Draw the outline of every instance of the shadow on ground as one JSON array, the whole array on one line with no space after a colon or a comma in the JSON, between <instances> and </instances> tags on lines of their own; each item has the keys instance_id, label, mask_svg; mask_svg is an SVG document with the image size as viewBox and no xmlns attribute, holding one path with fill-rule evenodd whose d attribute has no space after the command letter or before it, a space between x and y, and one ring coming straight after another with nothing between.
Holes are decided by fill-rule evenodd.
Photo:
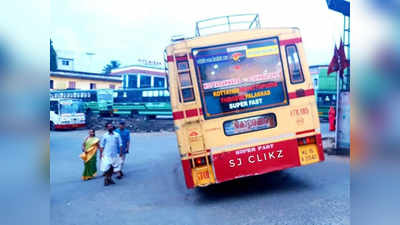
<instances>
[{"instance_id":1,"label":"shadow on ground","mask_svg":"<svg viewBox=\"0 0 400 225\"><path fill-rule=\"evenodd\" d=\"M202 204L206 204L229 199L241 199L239 198L247 199L248 197L260 195L278 194L284 192L298 192L305 189L311 188L311 185L300 179L293 176L287 171L279 171L261 175L243 178L209 186L204 188L198 188L194 190L197 196L196 203Z\"/></svg>"}]
</instances>

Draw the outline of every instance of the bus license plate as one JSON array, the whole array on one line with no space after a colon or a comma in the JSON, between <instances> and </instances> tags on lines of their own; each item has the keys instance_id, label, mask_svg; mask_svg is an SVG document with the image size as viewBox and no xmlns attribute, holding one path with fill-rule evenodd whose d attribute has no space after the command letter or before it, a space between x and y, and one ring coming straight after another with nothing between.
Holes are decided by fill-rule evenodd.
<instances>
[{"instance_id":1,"label":"bus license plate","mask_svg":"<svg viewBox=\"0 0 400 225\"><path fill-rule=\"evenodd\" d=\"M318 162L320 161L318 152L317 147L315 144L309 144L311 145L299 146L298 152L299 151L300 164L302 165L306 165Z\"/></svg>"},{"instance_id":2,"label":"bus license plate","mask_svg":"<svg viewBox=\"0 0 400 225\"><path fill-rule=\"evenodd\" d=\"M207 166L202 168L198 168L194 169L193 173L196 186L197 185L201 185L199 186L210 184L212 179L211 180L210 174Z\"/></svg>"}]
</instances>

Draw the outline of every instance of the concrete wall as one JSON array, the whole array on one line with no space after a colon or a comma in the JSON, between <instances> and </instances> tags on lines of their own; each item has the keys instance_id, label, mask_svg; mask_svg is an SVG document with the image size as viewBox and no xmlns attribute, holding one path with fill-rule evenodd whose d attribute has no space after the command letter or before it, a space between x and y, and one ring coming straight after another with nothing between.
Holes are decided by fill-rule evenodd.
<instances>
[{"instance_id":1,"label":"concrete wall","mask_svg":"<svg viewBox=\"0 0 400 225\"><path fill-rule=\"evenodd\" d=\"M122 86L122 82L118 81L110 81L94 80L75 78L67 78L52 76L50 76L50 80L53 80L53 89L65 89L69 88L69 82L74 80L75 84L75 88L78 89L85 90L90 89L90 83L92 83L96 84L96 89L100 89L109 88L111 84L115 85L115 89L121 88Z\"/></svg>"}]
</instances>

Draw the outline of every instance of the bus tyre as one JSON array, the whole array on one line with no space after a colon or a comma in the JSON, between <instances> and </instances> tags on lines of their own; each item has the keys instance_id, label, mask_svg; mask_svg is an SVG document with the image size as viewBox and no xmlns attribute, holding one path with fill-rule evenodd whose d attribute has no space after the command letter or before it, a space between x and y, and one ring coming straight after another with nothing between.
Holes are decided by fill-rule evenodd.
<instances>
[{"instance_id":1,"label":"bus tyre","mask_svg":"<svg viewBox=\"0 0 400 225\"><path fill-rule=\"evenodd\" d=\"M53 131L55 130L55 126L53 122L50 122L50 130Z\"/></svg>"},{"instance_id":2,"label":"bus tyre","mask_svg":"<svg viewBox=\"0 0 400 225\"><path fill-rule=\"evenodd\" d=\"M91 117L92 115L93 114L91 109L87 109L86 111L86 115L87 117Z\"/></svg>"},{"instance_id":3,"label":"bus tyre","mask_svg":"<svg viewBox=\"0 0 400 225\"><path fill-rule=\"evenodd\" d=\"M86 119L86 123L89 123L87 122L91 121L93 114L92 110L88 109L87 109L85 114L87 115L85 115Z\"/></svg>"},{"instance_id":4,"label":"bus tyre","mask_svg":"<svg viewBox=\"0 0 400 225\"><path fill-rule=\"evenodd\" d=\"M132 110L130 114L131 118L136 118L138 116L138 112L136 110Z\"/></svg>"}]
</instances>

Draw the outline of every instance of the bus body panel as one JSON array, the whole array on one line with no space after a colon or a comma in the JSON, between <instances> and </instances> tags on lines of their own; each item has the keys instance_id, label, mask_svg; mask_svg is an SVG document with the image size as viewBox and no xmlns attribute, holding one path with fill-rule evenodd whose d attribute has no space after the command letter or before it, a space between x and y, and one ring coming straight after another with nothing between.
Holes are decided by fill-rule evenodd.
<instances>
[{"instance_id":1,"label":"bus body panel","mask_svg":"<svg viewBox=\"0 0 400 225\"><path fill-rule=\"evenodd\" d=\"M113 99L113 89L92 89L90 90L54 90L50 91L50 98L57 98L76 99L80 100L84 103L85 111L86 113L103 114L108 114L112 111Z\"/></svg>"},{"instance_id":2,"label":"bus body panel","mask_svg":"<svg viewBox=\"0 0 400 225\"><path fill-rule=\"evenodd\" d=\"M87 125L84 123L81 123L77 124L55 124L55 129L60 129L58 130L67 129L73 129L85 127Z\"/></svg>"},{"instance_id":3,"label":"bus body panel","mask_svg":"<svg viewBox=\"0 0 400 225\"><path fill-rule=\"evenodd\" d=\"M192 151L198 151L199 145L191 135L197 136L203 146L203 152L205 156L210 156L212 169L209 173L214 173L209 176L209 184L222 182L246 176L256 175L278 170L319 162L324 160L318 115L313 86L299 31L296 27L286 29L269 29L249 30L223 33L186 40L170 45L167 49L171 103L176 133L187 187L191 188L199 186L196 176L193 172L194 168L193 163L197 156ZM233 43L244 43L273 37L277 37L279 41L279 54L282 65L282 70L288 102L284 105L222 116L214 118L205 118L204 100L201 100L201 89L198 85L199 76L194 58L191 54L194 49L205 48ZM268 129L252 130L248 132L235 134L227 134L225 124L230 122L235 123L248 122L269 114L275 114L276 126ZM178 76L177 61L182 57L187 59L191 81L193 85L194 101L182 102L181 85ZM286 55L286 48L289 44L296 47L301 69L305 80L299 83L291 83ZM313 139L315 143L299 146L298 142L307 138ZM210 178L216 177L214 181Z\"/></svg>"},{"instance_id":4,"label":"bus body panel","mask_svg":"<svg viewBox=\"0 0 400 225\"><path fill-rule=\"evenodd\" d=\"M172 113L171 109L168 89L164 88L134 88L130 89L120 89L116 90L112 89L77 90L56 90L50 92L50 97L55 98L65 98L78 99L84 102L85 111L88 115L95 114L105 115L109 116L113 114L118 115L145 115L156 116L171 117Z\"/></svg>"},{"instance_id":5,"label":"bus body panel","mask_svg":"<svg viewBox=\"0 0 400 225\"><path fill-rule=\"evenodd\" d=\"M241 177L261 174L273 171L280 170L300 165L297 152L297 141L293 139L291 140L278 142L244 148L232 151L225 152L213 155L213 162L218 182L221 182Z\"/></svg>"},{"instance_id":6,"label":"bus body panel","mask_svg":"<svg viewBox=\"0 0 400 225\"><path fill-rule=\"evenodd\" d=\"M322 147L322 138L317 138L317 144L312 144L307 147L306 151L311 150L315 154L310 156L316 157L311 163L301 164L300 160L299 147L297 143L297 138L276 142L270 142L262 145L258 145L231 151L214 154L212 155L216 178L218 183L242 177L249 176L258 175L266 173L285 169L309 164L325 160L324 157Z\"/></svg>"},{"instance_id":7,"label":"bus body panel","mask_svg":"<svg viewBox=\"0 0 400 225\"><path fill-rule=\"evenodd\" d=\"M170 102L168 89L164 88L133 88L131 89L126 89L116 90L114 93L114 98L113 113L115 114L154 116L171 116L172 112Z\"/></svg>"}]
</instances>

